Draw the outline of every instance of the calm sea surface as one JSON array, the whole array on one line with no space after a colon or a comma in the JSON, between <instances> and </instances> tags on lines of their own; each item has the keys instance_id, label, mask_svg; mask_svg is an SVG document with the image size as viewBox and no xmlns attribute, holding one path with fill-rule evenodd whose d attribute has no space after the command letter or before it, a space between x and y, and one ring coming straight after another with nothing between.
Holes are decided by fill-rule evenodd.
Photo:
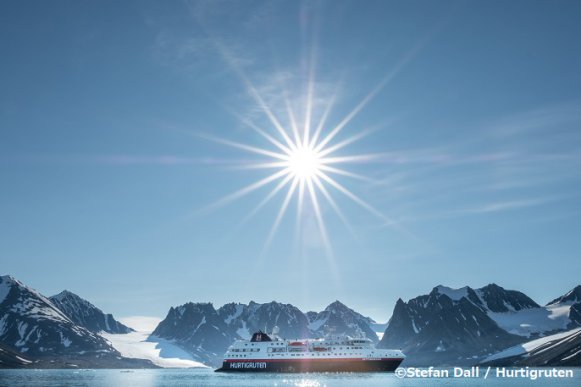
<instances>
[{"instance_id":1,"label":"calm sea surface","mask_svg":"<svg viewBox=\"0 0 581 387\"><path fill-rule=\"evenodd\" d=\"M528 377L508 378L496 378L494 367L486 380L481 374L479 378L454 378L452 369L448 378L399 378L393 373L376 373L312 374L247 374L215 373L209 369L165 369L143 370L0 370L0 386L16 387L21 386L31 387L36 386L141 386L145 387L154 386L290 386L349 386L366 387L380 386L384 387L397 386L453 386L457 385L476 386L572 386L581 387L581 368L569 368L573 373L573 378L540 378L533 381ZM485 372L485 367L480 374Z\"/></svg>"}]
</instances>

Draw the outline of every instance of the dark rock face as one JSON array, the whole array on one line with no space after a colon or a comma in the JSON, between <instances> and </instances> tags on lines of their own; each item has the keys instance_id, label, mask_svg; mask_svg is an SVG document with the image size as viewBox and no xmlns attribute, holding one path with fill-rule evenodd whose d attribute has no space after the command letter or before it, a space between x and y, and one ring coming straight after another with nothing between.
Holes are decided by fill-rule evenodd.
<instances>
[{"instance_id":1,"label":"dark rock face","mask_svg":"<svg viewBox=\"0 0 581 387\"><path fill-rule=\"evenodd\" d=\"M401 298L397 300L393 313L385 332L379 345L380 347L399 348L403 348L408 343L415 339L417 334L416 330L414 326L419 311L412 305L418 301L423 305L421 298L425 298L427 296L421 296L417 298L409 301L409 307Z\"/></svg>"},{"instance_id":2,"label":"dark rock face","mask_svg":"<svg viewBox=\"0 0 581 387\"><path fill-rule=\"evenodd\" d=\"M401 348L408 357L407 364L422 365L468 364L487 355L524 341L523 337L510 334L501 328L486 313L488 304L499 311L503 303L493 297L507 299L505 293L492 288L493 292L477 292L470 288L464 288L454 293L448 291L443 287L435 287L429 295L420 296L405 303L401 299L397 301L393 314L379 346L383 348ZM516 310L532 303L518 295L512 294L513 298L508 301Z\"/></svg>"},{"instance_id":3,"label":"dark rock face","mask_svg":"<svg viewBox=\"0 0 581 387\"><path fill-rule=\"evenodd\" d=\"M375 321L356 312L338 301L331 304L322 312L318 313L310 312L309 321L314 335L322 337L327 333L344 334L354 337L367 337L377 344L378 340L377 334L371 329L371 325L375 323Z\"/></svg>"},{"instance_id":4,"label":"dark rock face","mask_svg":"<svg viewBox=\"0 0 581 387\"><path fill-rule=\"evenodd\" d=\"M238 336L245 338L249 338L251 334L259 330L266 332L271 332L276 325L279 329L279 336L287 338L302 338L311 336L309 329L309 322L306 316L297 308L292 305L273 302L261 304L252 301L247 305L238 304L238 308L242 307L237 315L228 315L224 321L227 321L231 331L237 332ZM220 313L224 316L224 312L220 307Z\"/></svg>"},{"instance_id":5,"label":"dark rock face","mask_svg":"<svg viewBox=\"0 0 581 387\"><path fill-rule=\"evenodd\" d=\"M569 316L570 322L568 326L568 328L570 328L581 327L581 302L571 306L571 308L569 312Z\"/></svg>"},{"instance_id":6,"label":"dark rock face","mask_svg":"<svg viewBox=\"0 0 581 387\"><path fill-rule=\"evenodd\" d=\"M507 290L495 284L490 284L478 290L479 292L480 298L483 302L483 306L490 311L499 313L541 307L539 305L523 293L512 290ZM472 293L476 294L473 290Z\"/></svg>"},{"instance_id":7,"label":"dark rock face","mask_svg":"<svg viewBox=\"0 0 581 387\"><path fill-rule=\"evenodd\" d=\"M226 349L236 338L231 333L229 328L220 317L211 303L189 303L170 309L166 317L156 328L151 335L174 341L183 348L194 355L201 361L207 364L217 365L221 362L221 358Z\"/></svg>"},{"instance_id":8,"label":"dark rock face","mask_svg":"<svg viewBox=\"0 0 581 387\"><path fill-rule=\"evenodd\" d=\"M317 317L318 316L318 312L312 311L308 311L310 312L306 312L305 314L309 322L310 323L314 321Z\"/></svg>"},{"instance_id":9,"label":"dark rock face","mask_svg":"<svg viewBox=\"0 0 581 387\"><path fill-rule=\"evenodd\" d=\"M1 343L0 344L0 368L21 368L26 366L33 362L28 359L23 355L15 351L11 348Z\"/></svg>"},{"instance_id":10,"label":"dark rock face","mask_svg":"<svg viewBox=\"0 0 581 387\"><path fill-rule=\"evenodd\" d=\"M116 334L128 333L134 330L115 320L111 314L106 314L89 302L71 292L66 290L49 298L55 306L65 314L72 321L76 324L96 333L103 331Z\"/></svg>"}]
</instances>

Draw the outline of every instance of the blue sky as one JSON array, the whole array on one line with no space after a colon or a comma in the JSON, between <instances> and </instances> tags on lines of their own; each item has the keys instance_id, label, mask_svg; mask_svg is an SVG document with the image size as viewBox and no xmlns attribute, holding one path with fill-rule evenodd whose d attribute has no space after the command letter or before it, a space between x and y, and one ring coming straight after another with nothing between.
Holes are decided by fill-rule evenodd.
<instances>
[{"instance_id":1,"label":"blue sky","mask_svg":"<svg viewBox=\"0 0 581 387\"><path fill-rule=\"evenodd\" d=\"M68 288L115 315L165 315L169 307L189 301L238 302L277 300L317 311L336 299L379 320L387 320L397 298L410 299L438 285L480 287L492 282L508 288L521 290L543 304L580 283L581 217L581 52L578 48L580 4L576 1L446 2L331 1L325 2L161 2L13 1L0 4L0 251L1 269L48 295ZM313 207L307 199L297 232L295 195L269 246L265 245L287 191L283 189L247 222L240 224L277 184L272 183L222 206L212 204L274 172L245 167L266 157L220 142L216 138L272 150L274 146L251 127L260 127L281 142L281 136L265 112L265 106L290 133L287 101L301 126L308 116L317 124L331 104L322 133L328 133L341 122L347 123L329 144L335 144L364 132L369 134L337 151L337 156L373 155L342 167L367 179L334 175L335 180L372 208L365 208L330 185L326 187L352 228L346 227L324 196L318 195L331 251L327 251ZM312 85L312 110L307 115L308 85Z\"/></svg>"}]
</instances>

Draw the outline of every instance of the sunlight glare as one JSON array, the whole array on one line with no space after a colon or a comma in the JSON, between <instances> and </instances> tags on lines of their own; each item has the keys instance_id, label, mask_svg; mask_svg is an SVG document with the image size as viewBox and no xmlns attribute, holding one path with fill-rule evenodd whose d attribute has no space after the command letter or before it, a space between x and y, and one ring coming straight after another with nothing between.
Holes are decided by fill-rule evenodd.
<instances>
[{"instance_id":1,"label":"sunlight glare","mask_svg":"<svg viewBox=\"0 0 581 387\"><path fill-rule=\"evenodd\" d=\"M302 146L289 153L288 168L295 178L301 180L311 180L320 170L321 162L321 158L318 152L315 151L312 147L306 146Z\"/></svg>"}]
</instances>

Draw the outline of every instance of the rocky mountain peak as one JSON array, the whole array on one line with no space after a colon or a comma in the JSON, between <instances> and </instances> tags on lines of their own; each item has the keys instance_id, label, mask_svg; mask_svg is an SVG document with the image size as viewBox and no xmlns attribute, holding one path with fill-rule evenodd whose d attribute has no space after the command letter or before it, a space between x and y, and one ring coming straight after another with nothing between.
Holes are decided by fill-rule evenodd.
<instances>
[{"instance_id":1,"label":"rocky mountain peak","mask_svg":"<svg viewBox=\"0 0 581 387\"><path fill-rule=\"evenodd\" d=\"M58 294L50 297L51 302L71 320L76 324L96 333L103 331L109 333L128 333L134 330L115 320L111 314L106 314L94 305L71 291L65 290Z\"/></svg>"},{"instance_id":2,"label":"rocky mountain peak","mask_svg":"<svg viewBox=\"0 0 581 387\"><path fill-rule=\"evenodd\" d=\"M555 299L548 303L547 305L552 305L564 303L570 303L572 304L581 303L581 285L579 285L574 288L562 296Z\"/></svg>"},{"instance_id":3,"label":"rocky mountain peak","mask_svg":"<svg viewBox=\"0 0 581 387\"><path fill-rule=\"evenodd\" d=\"M493 312L499 313L540 307L541 306L523 293L515 290L507 290L493 283L477 290L478 295L487 309Z\"/></svg>"}]
</instances>

